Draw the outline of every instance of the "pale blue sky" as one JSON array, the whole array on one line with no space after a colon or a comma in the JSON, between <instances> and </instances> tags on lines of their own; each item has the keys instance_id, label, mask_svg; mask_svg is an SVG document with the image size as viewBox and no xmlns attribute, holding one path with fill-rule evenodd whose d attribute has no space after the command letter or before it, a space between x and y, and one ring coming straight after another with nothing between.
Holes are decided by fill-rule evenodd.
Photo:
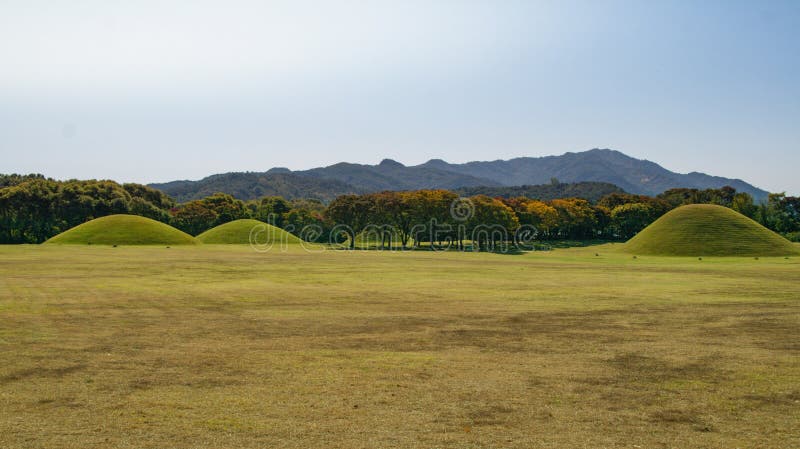
<instances>
[{"instance_id":1,"label":"pale blue sky","mask_svg":"<svg viewBox=\"0 0 800 449\"><path fill-rule=\"evenodd\" d=\"M696 171L741 178L771 191L800 192L800 2L680 1L346 1L76 1L0 0L0 172L38 172L57 178L103 178L140 182L193 179L225 171L262 171L274 166L304 169L342 161L376 163L386 156L410 165L438 157L453 162L547 155L607 146L680 172Z\"/></svg>"}]
</instances>

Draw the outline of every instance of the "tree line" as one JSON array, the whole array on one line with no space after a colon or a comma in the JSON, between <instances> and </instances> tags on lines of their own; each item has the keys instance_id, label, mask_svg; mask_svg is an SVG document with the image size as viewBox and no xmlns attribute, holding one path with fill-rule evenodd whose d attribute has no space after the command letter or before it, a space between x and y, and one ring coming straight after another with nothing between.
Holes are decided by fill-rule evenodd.
<instances>
[{"instance_id":1,"label":"tree line","mask_svg":"<svg viewBox=\"0 0 800 449\"><path fill-rule=\"evenodd\" d=\"M393 245L405 247L428 243L447 241L460 248L469 243L484 250L520 238L547 240L628 239L673 208L686 204L707 203L729 207L796 241L800 239L800 198L777 194L770 195L767 202L756 204L750 195L729 187L702 190L681 188L669 190L655 197L617 192L608 194L595 201L578 198L558 198L544 201L521 196L509 198L474 195L464 198L455 192L440 189L343 195L326 204L314 199L290 200L271 195L247 202L222 193L179 204L162 192L139 184L122 184L106 180L78 180L58 181L38 175L0 175L0 243L39 243L65 230L92 219L107 215L124 213L148 217L171 225L192 235L197 235L217 225L243 218L255 218L287 230L308 241L323 242L346 242L353 247L359 239L381 246Z\"/></svg>"},{"instance_id":2,"label":"tree line","mask_svg":"<svg viewBox=\"0 0 800 449\"><path fill-rule=\"evenodd\" d=\"M0 175L0 243L40 243L57 234L94 218L115 214L130 214L144 216L167 223L171 221L170 210L175 207L175 202L162 192L137 184L120 184L113 181L80 180L58 181L39 175Z\"/></svg>"}]
</instances>

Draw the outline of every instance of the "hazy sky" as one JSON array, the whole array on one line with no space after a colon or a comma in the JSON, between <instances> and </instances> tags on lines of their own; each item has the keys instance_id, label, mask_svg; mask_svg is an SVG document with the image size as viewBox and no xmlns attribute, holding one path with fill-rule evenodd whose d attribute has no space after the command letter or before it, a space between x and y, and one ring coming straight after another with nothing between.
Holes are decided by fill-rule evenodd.
<instances>
[{"instance_id":1,"label":"hazy sky","mask_svg":"<svg viewBox=\"0 0 800 449\"><path fill-rule=\"evenodd\" d=\"M455 162L556 154L599 147L616 149L680 172L696 171L741 178L769 190L800 194L800 2L678 1L408 1L76 1L0 0L0 172L38 172L56 178L102 178L140 182L193 179L225 171L262 171L274 166L302 169L343 161L375 164L387 156L411 166L436 157Z\"/></svg>"}]
</instances>

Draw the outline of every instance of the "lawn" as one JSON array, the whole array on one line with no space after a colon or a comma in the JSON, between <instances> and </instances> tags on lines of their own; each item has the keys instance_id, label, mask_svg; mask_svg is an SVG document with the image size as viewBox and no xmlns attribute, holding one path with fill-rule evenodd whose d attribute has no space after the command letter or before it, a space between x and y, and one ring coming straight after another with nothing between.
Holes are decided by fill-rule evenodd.
<instances>
[{"instance_id":1,"label":"lawn","mask_svg":"<svg viewBox=\"0 0 800 449\"><path fill-rule=\"evenodd\" d=\"M89 448L128 447L171 448L478 448L573 448L800 447L800 258L655 258L615 253L616 244L515 255L465 253L346 251L305 252L296 244L286 251L256 252L245 246L123 247L44 246L0 246L0 448Z\"/></svg>"}]
</instances>

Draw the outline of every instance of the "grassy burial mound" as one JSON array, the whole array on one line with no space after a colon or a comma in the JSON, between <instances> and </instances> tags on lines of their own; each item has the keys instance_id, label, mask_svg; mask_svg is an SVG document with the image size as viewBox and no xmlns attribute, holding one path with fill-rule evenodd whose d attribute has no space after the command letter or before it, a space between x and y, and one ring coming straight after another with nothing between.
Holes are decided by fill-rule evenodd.
<instances>
[{"instance_id":1,"label":"grassy burial mound","mask_svg":"<svg viewBox=\"0 0 800 449\"><path fill-rule=\"evenodd\" d=\"M166 224L145 217L130 215L120 214L98 218L77 226L49 239L44 243L61 244L79 244L84 245L88 244L111 245L167 245L196 244L195 238Z\"/></svg>"},{"instance_id":2,"label":"grassy burial mound","mask_svg":"<svg viewBox=\"0 0 800 449\"><path fill-rule=\"evenodd\" d=\"M300 243L300 239L284 230L260 221L252 219L241 219L223 224L213 228L197 236L197 240L206 244L248 244L252 242L259 245L289 243L289 244Z\"/></svg>"},{"instance_id":3,"label":"grassy burial mound","mask_svg":"<svg viewBox=\"0 0 800 449\"><path fill-rule=\"evenodd\" d=\"M670 256L783 256L800 254L797 248L784 238L743 215L723 206L700 204L683 206L673 210L664 215L627 242L623 247L623 251L634 254Z\"/></svg>"}]
</instances>

